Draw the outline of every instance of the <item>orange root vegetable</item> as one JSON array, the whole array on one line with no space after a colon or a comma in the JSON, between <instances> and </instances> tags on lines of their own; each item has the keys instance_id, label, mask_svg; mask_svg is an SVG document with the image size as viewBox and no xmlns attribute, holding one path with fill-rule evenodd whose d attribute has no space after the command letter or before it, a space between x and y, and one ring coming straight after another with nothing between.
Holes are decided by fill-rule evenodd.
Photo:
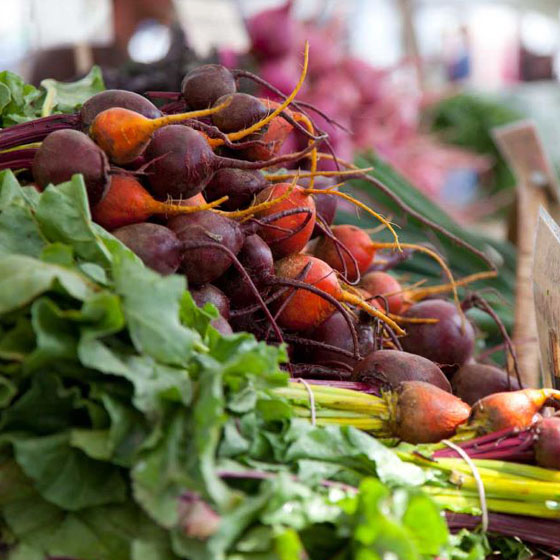
<instances>
[{"instance_id":1,"label":"orange root vegetable","mask_svg":"<svg viewBox=\"0 0 560 560\"><path fill-rule=\"evenodd\" d=\"M412 444L425 443L434 443L453 436L458 428L468 420L471 412L470 406L450 393L432 384L421 381L404 381L398 390L387 395L393 424L392 432L402 440Z\"/></svg>"},{"instance_id":2,"label":"orange root vegetable","mask_svg":"<svg viewBox=\"0 0 560 560\"><path fill-rule=\"evenodd\" d=\"M395 314L399 314L403 306L404 300L404 296L403 289L399 282L393 276L384 272L376 271L368 273L362 277L360 286L369 292L374 296L383 296L387 301L389 312Z\"/></svg>"},{"instance_id":3,"label":"orange root vegetable","mask_svg":"<svg viewBox=\"0 0 560 560\"><path fill-rule=\"evenodd\" d=\"M147 118L140 114L130 110L118 107L107 109L98 114L93 121L90 128L90 135L97 144L102 148L112 161L118 164L126 164L131 162L143 153L155 132L159 129L170 124L180 123L190 119L209 115L219 112L228 106L230 100L226 100L222 103L210 109L179 114L173 114L153 119Z\"/></svg>"},{"instance_id":4,"label":"orange root vegetable","mask_svg":"<svg viewBox=\"0 0 560 560\"><path fill-rule=\"evenodd\" d=\"M283 286L291 286L295 288L287 291L279 301L281 305L281 312L278 318L278 324L291 330L302 331L309 330L319 325L335 311L336 306L333 302L345 303L356 306L384 322L398 334L404 334L403 330L380 310L364 301L361 297L343 289L334 270L326 263L317 258L302 254L295 254L280 260L276 264L276 277L271 282ZM296 281L307 268L306 274L300 281Z\"/></svg>"},{"instance_id":5,"label":"orange root vegetable","mask_svg":"<svg viewBox=\"0 0 560 560\"><path fill-rule=\"evenodd\" d=\"M107 230L112 230L127 225L144 222L154 215L160 215L175 216L209 209L219 204L221 199L210 204L200 201L193 204L187 204L190 199L182 201L178 204L157 201L150 194L133 176L125 175L112 175L110 185L106 195L103 200L93 207L92 212L93 220Z\"/></svg>"},{"instance_id":6,"label":"orange root vegetable","mask_svg":"<svg viewBox=\"0 0 560 560\"><path fill-rule=\"evenodd\" d=\"M255 211L255 217L262 222L257 232L270 247L275 258L282 258L292 254L299 253L306 245L311 237L315 224L315 204L313 198L307 195L301 187L294 186L289 183L279 183L268 187L258 193L255 199L255 205L260 205L268 201L284 198L276 204L263 210ZM288 197L284 197L291 188L292 190ZM263 223L263 218L271 219ZM277 215L278 219L272 219ZM302 209L301 213L296 211Z\"/></svg>"},{"instance_id":7,"label":"orange root vegetable","mask_svg":"<svg viewBox=\"0 0 560 560\"><path fill-rule=\"evenodd\" d=\"M349 282L356 282L372 263L376 251L371 239L363 230L358 227L350 225L340 225L331 227L332 234L340 243L325 235L320 238L315 248L314 255L324 261L336 270L344 275Z\"/></svg>"},{"instance_id":8,"label":"orange root vegetable","mask_svg":"<svg viewBox=\"0 0 560 560\"><path fill-rule=\"evenodd\" d=\"M517 391L496 393L489 395L478 401L473 406L469 427L476 429L479 434L483 434L510 428L516 428L523 429L528 427L535 421L535 417L546 404L557 405L560 401L560 391L549 389L525 389Z\"/></svg>"}]
</instances>

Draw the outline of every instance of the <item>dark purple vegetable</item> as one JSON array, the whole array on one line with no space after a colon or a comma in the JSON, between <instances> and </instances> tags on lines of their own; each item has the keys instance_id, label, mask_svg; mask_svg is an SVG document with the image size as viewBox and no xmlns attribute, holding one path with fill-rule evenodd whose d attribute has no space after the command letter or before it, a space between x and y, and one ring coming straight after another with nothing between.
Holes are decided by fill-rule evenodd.
<instances>
[{"instance_id":1,"label":"dark purple vegetable","mask_svg":"<svg viewBox=\"0 0 560 560\"><path fill-rule=\"evenodd\" d=\"M117 107L128 109L151 119L157 118L162 116L161 112L151 101L139 94L130 91L113 89L104 91L94 95L85 102L80 111L80 118L83 130L87 132L96 116L103 111L110 108Z\"/></svg>"},{"instance_id":2,"label":"dark purple vegetable","mask_svg":"<svg viewBox=\"0 0 560 560\"><path fill-rule=\"evenodd\" d=\"M230 104L222 110L212 115L212 123L219 128L222 132L229 133L245 129L255 124L266 117L269 113L268 108L257 98L251 95L243 93L235 93L230 96L224 96L216 100L215 105L219 105L231 98Z\"/></svg>"},{"instance_id":3,"label":"dark purple vegetable","mask_svg":"<svg viewBox=\"0 0 560 560\"><path fill-rule=\"evenodd\" d=\"M225 252L207 245L211 243L227 247L235 256L240 250L244 241L244 235L238 223L225 217L209 211L201 211L196 213L174 217L168 222L168 226L177 236L184 246L181 268L186 274L189 283L199 285L212 282L224 274L233 262L230 256Z\"/></svg>"},{"instance_id":4,"label":"dark purple vegetable","mask_svg":"<svg viewBox=\"0 0 560 560\"><path fill-rule=\"evenodd\" d=\"M422 381L434 385L447 392L451 392L451 385L439 367L433 362L421 356L402 351L382 349L368 354L354 367L353 378L359 381L374 383L378 385L386 385L392 388L397 388L403 381Z\"/></svg>"},{"instance_id":5,"label":"dark purple vegetable","mask_svg":"<svg viewBox=\"0 0 560 560\"><path fill-rule=\"evenodd\" d=\"M228 297L218 288L211 284L207 284L190 290L194 300L198 307L203 307L206 303L210 303L215 306L222 317L227 320L229 319L230 309L230 305Z\"/></svg>"},{"instance_id":6,"label":"dark purple vegetable","mask_svg":"<svg viewBox=\"0 0 560 560\"><path fill-rule=\"evenodd\" d=\"M437 323L428 324L424 323L407 323L406 328L407 334L401 341L404 350L411 353L420 355L438 364L446 372L462 366L473 355L475 334L471 323L467 320L464 321L464 333L462 329L462 318L454 304L444 300L433 299L423 301L412 306L403 315L408 318L429 318L438 319Z\"/></svg>"},{"instance_id":7,"label":"dark purple vegetable","mask_svg":"<svg viewBox=\"0 0 560 560\"><path fill-rule=\"evenodd\" d=\"M256 195L269 185L262 173L258 171L254 171L231 168L217 170L211 178L204 191L205 197L208 203L228 195L228 200L222 203L221 207L225 210L235 210L246 207L251 203Z\"/></svg>"},{"instance_id":8,"label":"dark purple vegetable","mask_svg":"<svg viewBox=\"0 0 560 560\"><path fill-rule=\"evenodd\" d=\"M547 468L560 470L560 417L550 417L544 418L537 424L536 429L538 436L535 446L535 457L538 465Z\"/></svg>"},{"instance_id":9,"label":"dark purple vegetable","mask_svg":"<svg viewBox=\"0 0 560 560\"><path fill-rule=\"evenodd\" d=\"M324 321L310 333L309 338L347 351L353 354L354 350L354 344L352 334L346 320L340 312L335 312L329 318ZM317 364L335 367L341 363L354 367L358 362L356 358L345 355L325 349L317 347L309 346L307 349L308 358L306 361ZM357 323L355 326L358 339L358 351L360 356L367 356L373 351L374 345L374 338L373 329L370 325Z\"/></svg>"},{"instance_id":10,"label":"dark purple vegetable","mask_svg":"<svg viewBox=\"0 0 560 560\"><path fill-rule=\"evenodd\" d=\"M470 362L463 365L458 371L454 373L451 379L451 384L453 388L453 392L464 401L471 405L480 399L490 394L512 390L518 390L524 388L519 383L516 378L508 376L507 372L494 366Z\"/></svg>"},{"instance_id":11,"label":"dark purple vegetable","mask_svg":"<svg viewBox=\"0 0 560 560\"><path fill-rule=\"evenodd\" d=\"M33 177L38 186L43 188L50 184L58 184L70 180L73 175L79 173L83 175L90 205L93 206L102 200L106 193L109 186L109 163L106 155L88 136L76 130L66 129L53 132L47 136L36 153L32 165Z\"/></svg>"},{"instance_id":12,"label":"dark purple vegetable","mask_svg":"<svg viewBox=\"0 0 560 560\"><path fill-rule=\"evenodd\" d=\"M315 193L314 197L316 208L317 221L322 224L330 225L333 223L337 208L338 199L336 196L322 195ZM336 184L335 180L329 177L319 177L321 176L315 178L313 188L322 190L331 188ZM307 188L310 182L310 178L302 178L298 180L298 185ZM323 234L319 226L315 226L312 236L312 238Z\"/></svg>"},{"instance_id":13,"label":"dark purple vegetable","mask_svg":"<svg viewBox=\"0 0 560 560\"><path fill-rule=\"evenodd\" d=\"M182 96L189 107L196 110L205 109L213 105L222 96L235 93L236 89L235 80L230 71L222 65L212 64L206 64L198 67L187 73L182 82L181 86Z\"/></svg>"},{"instance_id":14,"label":"dark purple vegetable","mask_svg":"<svg viewBox=\"0 0 560 560\"><path fill-rule=\"evenodd\" d=\"M227 320L221 315L219 317L211 321L211 325L219 332L223 335L229 335L233 334L233 330L231 326Z\"/></svg>"},{"instance_id":15,"label":"dark purple vegetable","mask_svg":"<svg viewBox=\"0 0 560 560\"><path fill-rule=\"evenodd\" d=\"M168 275L176 272L181 261L182 251L181 243L173 231L161 225L146 222L125 226L113 231L113 235L126 245L137 255L141 258L145 265L163 275Z\"/></svg>"}]
</instances>

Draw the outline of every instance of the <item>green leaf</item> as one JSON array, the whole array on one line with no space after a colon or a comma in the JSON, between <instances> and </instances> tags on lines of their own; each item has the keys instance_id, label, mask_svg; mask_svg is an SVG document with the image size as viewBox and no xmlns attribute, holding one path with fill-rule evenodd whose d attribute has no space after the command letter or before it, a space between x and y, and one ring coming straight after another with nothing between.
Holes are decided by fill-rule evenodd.
<instances>
[{"instance_id":1,"label":"green leaf","mask_svg":"<svg viewBox=\"0 0 560 560\"><path fill-rule=\"evenodd\" d=\"M50 106L58 112L68 113L76 110L88 99L95 94L104 90L105 88L101 71L98 66L93 66L88 74L79 80L72 82L62 82L52 79L45 79L41 81L41 85L46 91ZM50 110L45 113L50 113Z\"/></svg>"},{"instance_id":2,"label":"green leaf","mask_svg":"<svg viewBox=\"0 0 560 560\"><path fill-rule=\"evenodd\" d=\"M49 185L41 195L36 211L36 217L46 238L53 242L59 242L71 246L77 256L89 261L106 266L110 260L110 255L94 228L91 219L85 184L81 175L74 175L70 181L55 186Z\"/></svg>"},{"instance_id":3,"label":"green leaf","mask_svg":"<svg viewBox=\"0 0 560 560\"><path fill-rule=\"evenodd\" d=\"M176 275L164 277L138 263L125 259L119 259L113 265L114 280L117 293L122 297L123 307L131 338L138 352L142 352L165 364L183 366L188 364L195 344L200 343L200 338L191 330L181 324L179 318L180 303L186 284L184 277Z\"/></svg>"},{"instance_id":4,"label":"green leaf","mask_svg":"<svg viewBox=\"0 0 560 560\"><path fill-rule=\"evenodd\" d=\"M23 470L34 482L36 488L44 499L67 510L75 511L92 506L123 502L126 497L126 485L118 469L106 463L92 460L80 451L71 447L69 434L60 433L49 436L15 440L14 445L16 460Z\"/></svg>"},{"instance_id":5,"label":"green leaf","mask_svg":"<svg viewBox=\"0 0 560 560\"><path fill-rule=\"evenodd\" d=\"M33 86L25 83L20 77L9 71L4 71L0 73L0 83L2 87L2 106L0 110L0 125L4 127L19 123L39 116L40 112L36 104L43 93Z\"/></svg>"},{"instance_id":6,"label":"green leaf","mask_svg":"<svg viewBox=\"0 0 560 560\"><path fill-rule=\"evenodd\" d=\"M0 335L0 358L5 360L21 362L35 349L35 335L30 321L27 317L21 316L17 320L16 324L11 329Z\"/></svg>"},{"instance_id":7,"label":"green leaf","mask_svg":"<svg viewBox=\"0 0 560 560\"><path fill-rule=\"evenodd\" d=\"M82 275L71 270L22 255L11 255L7 256L0 256L0 315L20 308L30 303L38 296L60 285L68 294L76 299L84 301L93 293L95 286Z\"/></svg>"}]
</instances>

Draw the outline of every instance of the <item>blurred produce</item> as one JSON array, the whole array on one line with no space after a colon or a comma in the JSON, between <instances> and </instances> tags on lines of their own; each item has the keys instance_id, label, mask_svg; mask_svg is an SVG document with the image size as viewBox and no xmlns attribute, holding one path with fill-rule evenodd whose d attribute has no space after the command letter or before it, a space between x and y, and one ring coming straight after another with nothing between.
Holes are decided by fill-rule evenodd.
<instances>
[{"instance_id":1,"label":"blurred produce","mask_svg":"<svg viewBox=\"0 0 560 560\"><path fill-rule=\"evenodd\" d=\"M319 117L316 124L329 133L331 143L338 157L349 160L356 154L365 150L374 150L428 196L439 199L452 171L459 169L468 169L481 174L490 168L492 161L485 152L480 155L466 149L448 146L431 135L419 132L423 97L418 88L413 70L405 64L392 69L378 69L361 60L348 55L344 43L344 30L341 22L334 19L319 27L315 22L300 22L290 13L293 2L289 1L280 7L259 13L249 20L248 29L252 42L252 53L255 57L259 74L282 92L288 92L293 89L299 74L298 61L304 38L310 41L310 59L309 78L300 95L301 99L314 104L351 132L351 135ZM271 91L263 87L263 95L272 95ZM332 163L324 163L328 168L333 169Z\"/></svg>"}]
</instances>

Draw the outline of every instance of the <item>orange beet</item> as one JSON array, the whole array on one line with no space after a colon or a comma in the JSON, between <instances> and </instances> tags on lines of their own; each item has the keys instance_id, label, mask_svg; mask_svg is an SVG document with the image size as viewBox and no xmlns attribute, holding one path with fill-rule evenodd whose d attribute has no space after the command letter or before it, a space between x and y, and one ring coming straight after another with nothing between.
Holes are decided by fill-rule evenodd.
<instances>
[{"instance_id":1,"label":"orange beet","mask_svg":"<svg viewBox=\"0 0 560 560\"><path fill-rule=\"evenodd\" d=\"M259 219L271 217L300 208L308 211L283 216L268 222L260 227L257 233L270 247L275 258L282 258L302 251L311 237L315 224L315 204L313 198L305 193L301 187L295 186L292 193L285 199L271 207L256 213L255 217ZM270 186L259 192L255 199L255 205L279 198L284 195L293 186L289 183L279 183Z\"/></svg>"},{"instance_id":2,"label":"orange beet","mask_svg":"<svg viewBox=\"0 0 560 560\"><path fill-rule=\"evenodd\" d=\"M471 424L480 433L487 433L509 428L518 428L522 429L530 426L534 422L535 417L548 401L560 401L560 392L552 389L525 389L517 391L496 393L489 395L478 401L472 406Z\"/></svg>"},{"instance_id":3,"label":"orange beet","mask_svg":"<svg viewBox=\"0 0 560 560\"><path fill-rule=\"evenodd\" d=\"M154 215L162 215L173 216L190 213L208 208L208 204L198 201L194 204L185 204L190 198L179 204L157 201L150 194L132 175L113 175L106 195L102 201L93 207L92 212L93 220L107 230L112 230L130 224L144 222Z\"/></svg>"},{"instance_id":4,"label":"orange beet","mask_svg":"<svg viewBox=\"0 0 560 560\"><path fill-rule=\"evenodd\" d=\"M446 391L429 383L421 381L404 381L397 391L390 396L392 409L393 433L402 440L412 444L425 443L434 443L453 436L459 426L467 421L471 410L468 404Z\"/></svg>"},{"instance_id":5,"label":"orange beet","mask_svg":"<svg viewBox=\"0 0 560 560\"><path fill-rule=\"evenodd\" d=\"M183 122L189 119L213 114L223 110L229 103L229 99L211 109L168 115L152 119L146 117L134 111L119 107L113 107L99 113L94 119L90 128L90 135L97 144L102 148L112 161L118 164L126 164L131 162L143 153L155 132L166 125Z\"/></svg>"},{"instance_id":6,"label":"orange beet","mask_svg":"<svg viewBox=\"0 0 560 560\"><path fill-rule=\"evenodd\" d=\"M367 233L358 227L351 225L338 225L331 228L333 234L347 250L340 246L332 239L325 235L319 239L314 252L315 256L323 260L336 270L342 273L346 271L346 276L349 281L355 281L361 274L365 272L372 263L375 253L375 246ZM354 262L349 253L353 256L356 262ZM356 264L358 268L356 271Z\"/></svg>"},{"instance_id":7,"label":"orange beet","mask_svg":"<svg viewBox=\"0 0 560 560\"><path fill-rule=\"evenodd\" d=\"M365 274L361 279L360 286L368 291L374 296L381 295L386 297L390 313L399 314L403 306L404 298L401 285L394 277L387 273L378 271Z\"/></svg>"}]
</instances>

